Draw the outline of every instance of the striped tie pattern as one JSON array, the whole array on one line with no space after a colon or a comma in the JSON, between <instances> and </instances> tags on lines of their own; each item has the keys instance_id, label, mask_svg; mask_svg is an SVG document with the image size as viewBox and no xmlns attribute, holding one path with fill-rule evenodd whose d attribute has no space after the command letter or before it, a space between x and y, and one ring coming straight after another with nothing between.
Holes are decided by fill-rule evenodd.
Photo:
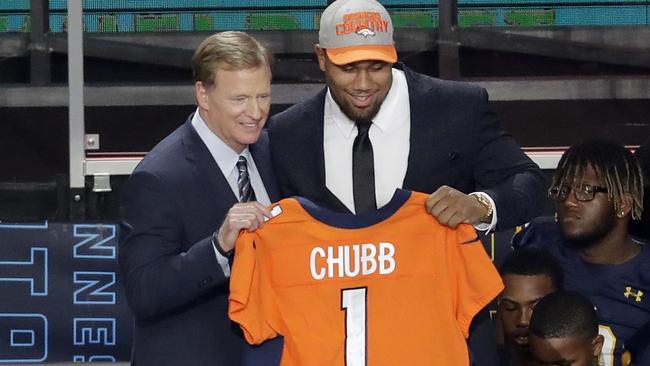
<instances>
[{"instance_id":1,"label":"striped tie pattern","mask_svg":"<svg viewBox=\"0 0 650 366\"><path fill-rule=\"evenodd\" d=\"M238 179L237 181L239 194L239 198L240 202L247 202L256 200L254 191L252 188L247 167L247 159L243 156L239 156L237 163L238 175Z\"/></svg>"}]
</instances>

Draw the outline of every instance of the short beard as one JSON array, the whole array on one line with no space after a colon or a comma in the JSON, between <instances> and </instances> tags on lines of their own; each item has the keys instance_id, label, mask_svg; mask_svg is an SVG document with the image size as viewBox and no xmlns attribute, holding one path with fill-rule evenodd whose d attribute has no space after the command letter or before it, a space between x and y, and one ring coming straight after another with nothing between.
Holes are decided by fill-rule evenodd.
<instances>
[{"instance_id":1,"label":"short beard","mask_svg":"<svg viewBox=\"0 0 650 366\"><path fill-rule=\"evenodd\" d=\"M594 247L596 245L610 232L611 232L616 224L616 216L614 210L610 210L603 219L603 222L599 225L595 226L591 232L586 232L570 238L563 233L565 239L564 242L567 247L571 249L582 250Z\"/></svg>"},{"instance_id":2,"label":"short beard","mask_svg":"<svg viewBox=\"0 0 650 366\"><path fill-rule=\"evenodd\" d=\"M335 101L342 111L350 120L355 121L371 121L377 114L381 106L381 102L373 104L367 109L361 110L355 109L355 107L350 105L347 101L343 100L341 101L333 94L332 94Z\"/></svg>"},{"instance_id":3,"label":"short beard","mask_svg":"<svg viewBox=\"0 0 650 366\"><path fill-rule=\"evenodd\" d=\"M379 100L375 103L371 105L366 109L357 109L352 105L344 98L340 98L336 93L332 92L332 88L330 88L330 93L335 102L339 107L344 114L352 121L370 121L377 115L382 104L384 100ZM330 83L329 79L327 83Z\"/></svg>"}]
</instances>

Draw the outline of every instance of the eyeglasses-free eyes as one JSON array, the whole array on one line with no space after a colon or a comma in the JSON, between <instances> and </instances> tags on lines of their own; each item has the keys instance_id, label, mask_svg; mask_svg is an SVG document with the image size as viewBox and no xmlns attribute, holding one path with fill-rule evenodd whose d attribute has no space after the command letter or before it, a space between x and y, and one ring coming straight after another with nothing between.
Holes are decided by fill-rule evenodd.
<instances>
[{"instance_id":1,"label":"eyeglasses-free eyes","mask_svg":"<svg viewBox=\"0 0 650 366\"><path fill-rule=\"evenodd\" d=\"M597 192L608 192L607 188L602 186L595 186L587 184L583 184L577 187L565 185L558 186L554 186L549 189L549 198L556 202L561 202L565 201L571 191L573 191L574 196L577 200L581 202L585 202L593 200Z\"/></svg>"}]
</instances>

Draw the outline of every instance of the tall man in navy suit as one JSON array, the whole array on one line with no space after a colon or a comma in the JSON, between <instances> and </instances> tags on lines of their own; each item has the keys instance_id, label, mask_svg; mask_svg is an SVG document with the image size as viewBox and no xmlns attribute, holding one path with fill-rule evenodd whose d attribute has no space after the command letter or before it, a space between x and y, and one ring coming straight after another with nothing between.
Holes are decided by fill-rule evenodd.
<instances>
[{"instance_id":1,"label":"tall man in navy suit","mask_svg":"<svg viewBox=\"0 0 650 366\"><path fill-rule=\"evenodd\" d=\"M472 84L440 80L414 72L398 62L393 39L393 25L387 10L375 0L336 0L326 8L320 19L319 43L314 47L320 68L325 73L327 87L315 96L270 118L269 127L273 165L283 196L299 195L334 210L359 214L382 206L390 200L396 188L431 193L425 208L443 224L454 227L461 223L469 223L482 230L514 227L539 215L545 199L545 181L542 171L521 150L513 138L503 131L496 116L488 110L488 97L485 90ZM271 345L259 349L269 351Z\"/></svg>"},{"instance_id":2,"label":"tall man in navy suit","mask_svg":"<svg viewBox=\"0 0 650 366\"><path fill-rule=\"evenodd\" d=\"M265 216L271 217L265 206L279 197L271 167L267 136L263 130L270 108L271 54L255 39L241 32L224 32L210 36L200 44L192 59L198 108L185 123L157 145L136 168L126 186L121 210L120 263L129 305L135 316L133 364L138 366L191 365L203 366L240 365L244 341L237 327L230 322L227 316L228 281L230 273L229 261L237 234L243 229L253 230L262 225Z\"/></svg>"},{"instance_id":3,"label":"tall man in navy suit","mask_svg":"<svg viewBox=\"0 0 650 366\"><path fill-rule=\"evenodd\" d=\"M375 0L337 0L327 7L321 17L319 41L315 48L320 68L325 74L328 86L315 96L271 118L269 124L273 164L283 195L301 195L335 210L360 213L356 201L365 189L357 189L357 180L374 193L375 206L380 207L389 201L396 187L431 193L426 208L442 223L454 227L460 223L476 224L481 228L508 228L524 223L539 214L545 197L545 180L541 171L521 150L513 138L503 131L497 118L488 109L488 97L485 90L472 84L440 80L416 73L398 62L393 40L393 26L387 10ZM360 125L371 142L372 169L357 161L356 149L364 144L357 139ZM359 164L366 174L357 175L355 171Z\"/></svg>"}]
</instances>

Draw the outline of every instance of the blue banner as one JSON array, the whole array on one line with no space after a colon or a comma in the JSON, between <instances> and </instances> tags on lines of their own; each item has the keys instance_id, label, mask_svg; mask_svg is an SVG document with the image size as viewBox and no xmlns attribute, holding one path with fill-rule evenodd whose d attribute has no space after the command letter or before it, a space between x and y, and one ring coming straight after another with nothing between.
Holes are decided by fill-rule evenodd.
<instances>
[{"instance_id":1,"label":"blue banner","mask_svg":"<svg viewBox=\"0 0 650 366\"><path fill-rule=\"evenodd\" d=\"M0 292L3 300L0 304L0 363L119 361L129 360L130 354L132 320L119 279L117 256L117 225L91 224L53 224L44 222L36 224L0 224Z\"/></svg>"}]
</instances>

